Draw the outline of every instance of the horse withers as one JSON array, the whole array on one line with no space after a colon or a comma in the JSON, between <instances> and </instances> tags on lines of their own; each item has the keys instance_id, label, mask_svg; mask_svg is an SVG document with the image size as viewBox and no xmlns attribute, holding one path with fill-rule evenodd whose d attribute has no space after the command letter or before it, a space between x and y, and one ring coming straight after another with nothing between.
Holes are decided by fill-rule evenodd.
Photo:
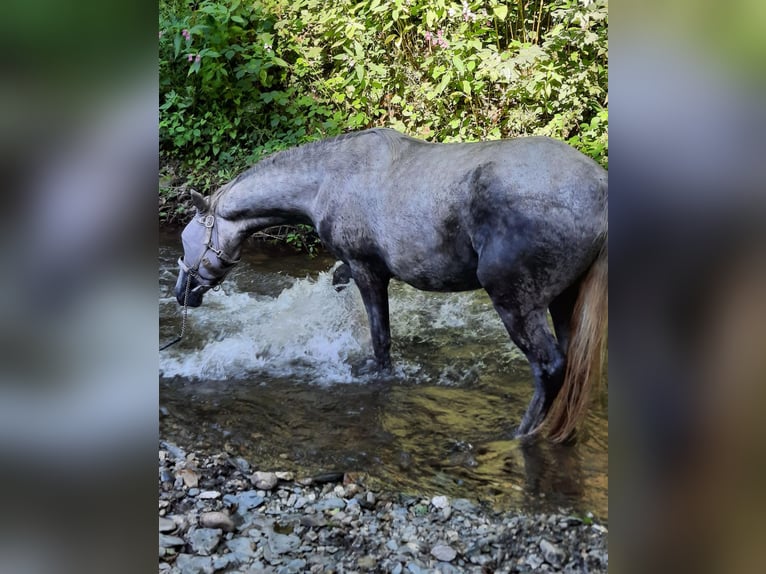
<instances>
[{"instance_id":1,"label":"horse withers","mask_svg":"<svg viewBox=\"0 0 766 574\"><path fill-rule=\"evenodd\" d=\"M191 196L198 213L182 233L184 253L175 292L180 305L200 306L205 291L219 284L238 260L242 242L254 232L277 224L312 223L327 250L344 263L362 296L370 325L375 362L381 371L391 368L388 284L393 277L420 289L440 292L485 289L510 336L529 361L534 379L534 394L517 430L518 437L536 433L545 424L548 436L557 443L570 437L586 414L590 389L600 373L606 337L607 304L608 198L607 172L600 165L566 144L543 136L471 143L435 144L409 137L389 129L370 129L312 143L268 156L218 190L209 200L194 191ZM549 311L554 333L546 320Z\"/></svg>"}]
</instances>

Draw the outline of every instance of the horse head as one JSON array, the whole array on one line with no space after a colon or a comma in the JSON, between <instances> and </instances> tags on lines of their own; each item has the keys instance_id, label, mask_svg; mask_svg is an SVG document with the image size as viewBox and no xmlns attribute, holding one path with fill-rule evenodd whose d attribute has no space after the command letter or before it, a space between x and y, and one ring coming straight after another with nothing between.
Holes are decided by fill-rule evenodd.
<instances>
[{"instance_id":1,"label":"horse head","mask_svg":"<svg viewBox=\"0 0 766 574\"><path fill-rule=\"evenodd\" d=\"M234 227L226 220L216 215L215 208L200 194L192 189L191 196L197 214L187 225L182 233L184 255L178 261L180 269L174 292L179 304L191 307L201 306L204 293L220 284L239 259L239 247L235 240ZM229 254L224 250L231 245L234 249L234 254Z\"/></svg>"}]
</instances>

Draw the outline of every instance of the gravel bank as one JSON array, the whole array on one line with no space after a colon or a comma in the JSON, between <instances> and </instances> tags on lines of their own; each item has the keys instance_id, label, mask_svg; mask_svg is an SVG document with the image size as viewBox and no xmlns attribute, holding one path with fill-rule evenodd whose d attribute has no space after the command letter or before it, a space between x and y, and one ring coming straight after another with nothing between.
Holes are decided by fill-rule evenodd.
<instances>
[{"instance_id":1,"label":"gravel bank","mask_svg":"<svg viewBox=\"0 0 766 574\"><path fill-rule=\"evenodd\" d=\"M563 572L596 573L608 571L607 527L563 511L553 514L497 513L466 500L437 496L425 498L367 490L362 475L334 473L304 478L288 473L259 472L243 460L224 455L207 457L187 452L169 442L159 444L159 572L189 574L221 572L258 572L279 574L332 572L449 573Z\"/></svg>"}]
</instances>

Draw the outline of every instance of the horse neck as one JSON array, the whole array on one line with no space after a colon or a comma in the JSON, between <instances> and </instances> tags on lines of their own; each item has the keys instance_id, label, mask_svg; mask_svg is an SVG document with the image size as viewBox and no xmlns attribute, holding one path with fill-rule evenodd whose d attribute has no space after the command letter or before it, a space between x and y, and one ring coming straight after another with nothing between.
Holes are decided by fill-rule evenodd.
<instances>
[{"instance_id":1,"label":"horse neck","mask_svg":"<svg viewBox=\"0 0 766 574\"><path fill-rule=\"evenodd\" d=\"M283 224L314 223L313 211L315 198L324 177L324 170L318 153L304 153L300 147L264 159L232 182L226 192L221 196L220 207L225 217L239 221L242 236L249 235L264 228Z\"/></svg>"}]
</instances>

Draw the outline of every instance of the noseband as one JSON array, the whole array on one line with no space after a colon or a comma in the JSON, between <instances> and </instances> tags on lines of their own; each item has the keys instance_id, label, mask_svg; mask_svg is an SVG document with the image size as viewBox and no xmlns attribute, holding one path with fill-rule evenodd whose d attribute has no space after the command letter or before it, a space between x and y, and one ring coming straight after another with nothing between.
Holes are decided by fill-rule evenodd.
<instances>
[{"instance_id":1,"label":"noseband","mask_svg":"<svg viewBox=\"0 0 766 574\"><path fill-rule=\"evenodd\" d=\"M205 249L194 266L187 266L183 260L183 257L179 258L178 263L181 269L187 273L190 277L194 277L203 282L192 290L192 292L205 288L210 288L218 286L225 278L229 271L241 260L238 258L232 258L225 254L222 249L215 246L213 242L213 232L216 219L213 214L209 214L203 217L195 218L195 220L206 228L205 239L204 241ZM211 279L200 274L199 269L203 262L208 251L212 251L216 256L220 262L224 270L223 274L219 277Z\"/></svg>"}]
</instances>

